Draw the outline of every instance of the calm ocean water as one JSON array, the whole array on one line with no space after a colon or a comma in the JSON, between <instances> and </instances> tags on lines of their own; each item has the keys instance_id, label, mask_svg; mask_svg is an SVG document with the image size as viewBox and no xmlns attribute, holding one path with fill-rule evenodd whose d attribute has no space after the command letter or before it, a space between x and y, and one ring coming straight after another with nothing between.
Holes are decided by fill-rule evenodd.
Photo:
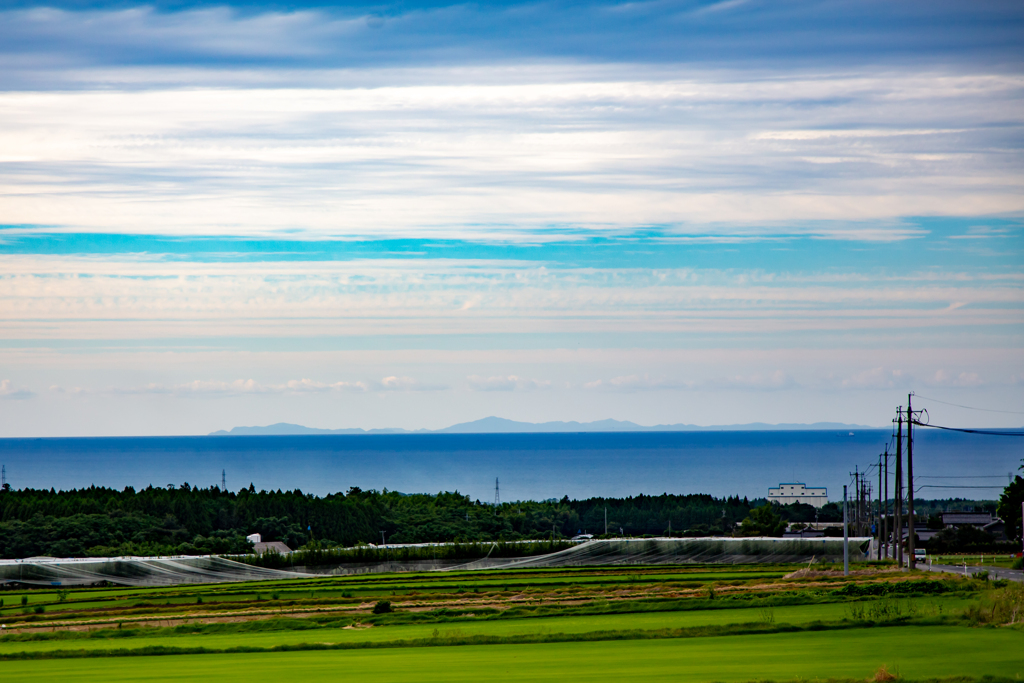
<instances>
[{"instance_id":1,"label":"calm ocean water","mask_svg":"<svg viewBox=\"0 0 1024 683\"><path fill-rule=\"evenodd\" d=\"M828 487L830 500L840 499L850 472L876 461L889 438L889 431L867 430L854 433L823 431L528 434L351 435L22 439L0 439L0 458L11 486L65 489L92 485L116 487L190 483L194 486L219 485L223 468L231 491L253 483L257 489L296 489L321 495L354 487L412 492L461 491L486 502L494 499L494 478L499 477L502 500L674 493L703 493L763 497L769 487L788 481ZM1024 456L1023 439L918 430L915 440L915 475L920 486L1006 486L1008 473L1017 471ZM928 498L995 498L1000 489L925 488L917 496Z\"/></svg>"}]
</instances>

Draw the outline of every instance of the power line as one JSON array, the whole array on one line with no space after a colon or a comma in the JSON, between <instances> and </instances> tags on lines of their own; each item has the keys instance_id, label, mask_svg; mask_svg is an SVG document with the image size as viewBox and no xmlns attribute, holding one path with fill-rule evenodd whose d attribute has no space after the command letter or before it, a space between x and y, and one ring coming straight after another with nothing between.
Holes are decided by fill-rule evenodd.
<instances>
[{"instance_id":1,"label":"power line","mask_svg":"<svg viewBox=\"0 0 1024 683\"><path fill-rule=\"evenodd\" d=\"M1024 415L1024 412L1016 411L1011 411L974 407L942 401L941 400L927 397L915 393L914 396L918 398L927 400L950 406L972 410L997 413L1021 415Z\"/></svg>"},{"instance_id":2,"label":"power line","mask_svg":"<svg viewBox=\"0 0 1024 683\"><path fill-rule=\"evenodd\" d=\"M942 426L920 422L916 420L912 423L916 426L926 427L949 431L953 431L965 433L1001 436L1015 436L1019 437L1024 436L1024 432L997 431L973 429L955 428Z\"/></svg>"},{"instance_id":3,"label":"power line","mask_svg":"<svg viewBox=\"0 0 1024 683\"><path fill-rule=\"evenodd\" d=\"M1004 486L986 485L968 485L964 486L946 485L924 485L917 487L916 491L924 488L938 488L961 489L1001 489L1005 488Z\"/></svg>"},{"instance_id":4,"label":"power line","mask_svg":"<svg viewBox=\"0 0 1024 683\"><path fill-rule=\"evenodd\" d=\"M968 476L948 475L950 476L936 475L918 475L918 479L924 478L941 479L1001 479L1005 477L1005 475L990 475Z\"/></svg>"}]
</instances>

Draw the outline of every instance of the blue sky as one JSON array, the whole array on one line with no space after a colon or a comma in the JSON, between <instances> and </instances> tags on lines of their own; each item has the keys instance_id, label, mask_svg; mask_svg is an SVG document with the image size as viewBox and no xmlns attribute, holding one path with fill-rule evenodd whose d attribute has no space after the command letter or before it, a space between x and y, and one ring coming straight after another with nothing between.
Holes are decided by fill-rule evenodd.
<instances>
[{"instance_id":1,"label":"blue sky","mask_svg":"<svg viewBox=\"0 0 1024 683\"><path fill-rule=\"evenodd\" d=\"M322 427L440 427L493 414L530 421L626 418L643 424L840 421L884 425L910 389L944 401L994 408L1024 407L1024 175L1022 171L1024 7L1014 2L657 2L410 3L0 2L0 436L203 433L237 425L287 421ZM932 418L945 424L1019 426L1024 416L941 408Z\"/></svg>"}]
</instances>

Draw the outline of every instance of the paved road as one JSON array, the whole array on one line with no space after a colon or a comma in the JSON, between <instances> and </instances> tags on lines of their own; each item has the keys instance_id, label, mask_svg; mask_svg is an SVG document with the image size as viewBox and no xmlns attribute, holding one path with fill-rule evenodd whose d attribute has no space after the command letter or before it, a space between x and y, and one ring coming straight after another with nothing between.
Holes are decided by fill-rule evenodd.
<instances>
[{"instance_id":1,"label":"paved road","mask_svg":"<svg viewBox=\"0 0 1024 683\"><path fill-rule=\"evenodd\" d=\"M966 566L966 573L973 575L980 572L987 571L990 579L1006 579L1015 581L1024 582L1024 570L1017 570L989 567L978 567ZM918 563L916 568L924 570L957 574L964 575L965 571L964 566Z\"/></svg>"}]
</instances>

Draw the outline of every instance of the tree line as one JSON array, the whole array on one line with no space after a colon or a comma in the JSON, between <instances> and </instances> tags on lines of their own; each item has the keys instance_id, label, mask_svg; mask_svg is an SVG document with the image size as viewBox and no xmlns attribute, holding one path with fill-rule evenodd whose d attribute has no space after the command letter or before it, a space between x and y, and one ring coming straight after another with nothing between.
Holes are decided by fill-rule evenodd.
<instances>
[{"instance_id":1,"label":"tree line","mask_svg":"<svg viewBox=\"0 0 1024 683\"><path fill-rule=\"evenodd\" d=\"M603 535L607 526L608 535L642 536L781 535L787 524L842 521L842 504L830 503L819 509L799 503L757 511L766 501L735 496L720 498L705 494L569 499L504 503L496 507L457 492L414 494L354 488L320 497L297 490L257 491L252 485L237 492L223 491L216 487L202 488L183 483L179 486L114 489L94 486L64 491L37 489L0 489L0 557L7 559L36 556L77 557L97 556L246 553L253 547L244 537L258 532L265 541L281 541L293 549L347 547L381 542L394 543L518 541L527 539L556 541L584 533ZM929 509L922 500L920 510Z\"/></svg>"},{"instance_id":2,"label":"tree line","mask_svg":"<svg viewBox=\"0 0 1024 683\"><path fill-rule=\"evenodd\" d=\"M251 547L244 536L259 532L265 541L282 541L294 550L315 541L319 547L381 542L382 535L388 543L513 541L523 539L564 539L583 532L604 534L606 513L609 533L635 536L673 534L708 535L732 531L756 503L737 496L722 498L699 494L553 500L506 503L496 508L457 492L409 495L391 491L364 491L357 488L320 497L297 490L257 491L251 486L236 492L182 485L178 486L116 489L95 486L65 491L8 488L0 493L0 558L229 553L247 552Z\"/></svg>"}]
</instances>

